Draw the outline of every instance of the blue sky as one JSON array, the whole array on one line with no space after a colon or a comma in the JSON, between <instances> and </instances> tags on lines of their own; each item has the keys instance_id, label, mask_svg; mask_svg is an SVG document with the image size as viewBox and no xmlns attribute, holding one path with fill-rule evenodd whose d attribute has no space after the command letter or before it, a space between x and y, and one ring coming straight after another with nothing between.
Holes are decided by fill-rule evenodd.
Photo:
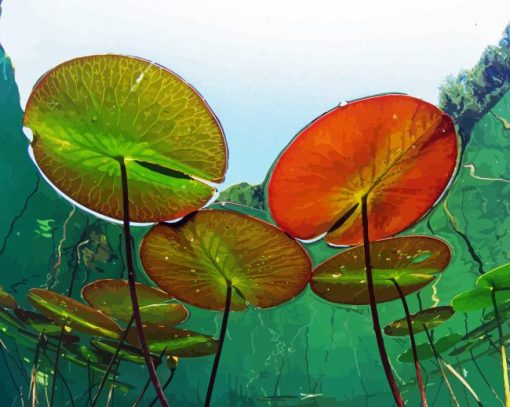
<instances>
[{"instance_id":1,"label":"blue sky","mask_svg":"<svg viewBox=\"0 0 510 407\"><path fill-rule=\"evenodd\" d=\"M302 127L319 115L342 101L382 92L395 91L405 92L432 102L437 103L438 88L447 76L474 65L487 45L497 43L505 26L510 21L510 2L503 0L472 1L466 0L329 1L319 0L303 2L297 0L244 2L231 0L206 1L136 0L4 0L0 29L0 40L14 63L23 106L34 82L46 71L64 60L83 55L112 52L135 55L153 60L173 70L190 82L204 95L224 126L230 150L229 169L224 187L242 181L254 183L262 181L277 154Z\"/></svg>"}]
</instances>

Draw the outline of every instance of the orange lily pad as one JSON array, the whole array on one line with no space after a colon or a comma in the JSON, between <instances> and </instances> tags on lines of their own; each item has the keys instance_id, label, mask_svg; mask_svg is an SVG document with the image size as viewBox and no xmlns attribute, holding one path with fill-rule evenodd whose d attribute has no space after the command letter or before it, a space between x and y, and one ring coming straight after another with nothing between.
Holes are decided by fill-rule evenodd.
<instances>
[{"instance_id":1,"label":"orange lily pad","mask_svg":"<svg viewBox=\"0 0 510 407\"><path fill-rule=\"evenodd\" d=\"M374 285L376 301L381 302L392 301L400 296L392 280L397 281L405 296L422 288L435 279L434 274L442 272L448 265L451 257L449 246L440 239L424 236L403 236L405 237L389 238L371 243L370 248L372 259ZM354 305L366 305L370 303L368 293L363 247L357 246L346 250L318 265L314 271L310 284L312 289L318 296L331 302Z\"/></svg>"},{"instance_id":2,"label":"orange lily pad","mask_svg":"<svg viewBox=\"0 0 510 407\"><path fill-rule=\"evenodd\" d=\"M129 186L130 218L136 222L152 222L179 218L205 205L216 191L209 183L223 181L227 163L227 149L221 125L201 95L179 76L157 64L140 58L118 55L95 55L70 60L52 69L37 82L28 100L23 124L33 132L32 150L38 166L46 176L62 193L89 209L115 219L122 219L121 172L119 162L125 163Z\"/></svg>"},{"instance_id":3,"label":"orange lily pad","mask_svg":"<svg viewBox=\"0 0 510 407\"><path fill-rule=\"evenodd\" d=\"M18 306L13 296L7 292L1 287L0 288L0 306L13 309L17 308Z\"/></svg>"},{"instance_id":4,"label":"orange lily pad","mask_svg":"<svg viewBox=\"0 0 510 407\"><path fill-rule=\"evenodd\" d=\"M176 224L158 224L144 238L141 245L141 255L142 265L151 279L161 288L179 300L207 309L222 310L225 303L228 281L232 283L232 310L244 310L248 304L262 308L275 306L289 300L300 293L305 287L310 278L311 266L310 259L300 244L277 228L263 221L250 216L230 211L216 210L202 210Z\"/></svg>"},{"instance_id":5,"label":"orange lily pad","mask_svg":"<svg viewBox=\"0 0 510 407\"><path fill-rule=\"evenodd\" d=\"M270 177L268 188L268 200L271 213L277 224L293 236L306 241L326 233L327 243L334 245L354 245L362 243L361 198L368 194L367 204L370 221L369 230L371 239L376 240L394 235L406 229L423 217L441 195L452 177L457 161L457 138L452 120L438 108L422 100L402 94L388 94L358 100L336 107L315 120L297 135L280 156Z\"/></svg>"},{"instance_id":6,"label":"orange lily pad","mask_svg":"<svg viewBox=\"0 0 510 407\"><path fill-rule=\"evenodd\" d=\"M104 279L97 280L83 287L82 292L82 296L87 303L94 308L113 318L126 322L130 321L132 314L132 306L129 289L128 282L124 280L116 279ZM174 325L183 322L188 318L189 314L185 307L181 304L174 302L168 302L174 298L162 290L140 283L136 283L136 288L140 311L143 323L152 324Z\"/></svg>"},{"instance_id":7,"label":"orange lily pad","mask_svg":"<svg viewBox=\"0 0 510 407\"><path fill-rule=\"evenodd\" d=\"M108 337L118 339L121 335L121 329L116 323L107 316L96 310L71 298L49 290L34 288L29 291L28 298L33 305L37 309L60 326L65 326L87 334Z\"/></svg>"}]
</instances>

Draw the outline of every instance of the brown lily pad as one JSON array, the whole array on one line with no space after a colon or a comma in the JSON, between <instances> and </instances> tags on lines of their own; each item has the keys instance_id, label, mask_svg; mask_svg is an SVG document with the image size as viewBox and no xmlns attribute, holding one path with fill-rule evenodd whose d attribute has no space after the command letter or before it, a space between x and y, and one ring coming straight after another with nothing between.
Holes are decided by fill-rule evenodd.
<instances>
[{"instance_id":1,"label":"brown lily pad","mask_svg":"<svg viewBox=\"0 0 510 407\"><path fill-rule=\"evenodd\" d=\"M434 274L442 272L450 262L450 251L448 245L439 239L426 236L405 236L381 240L371 243L370 248L372 260L375 294L377 302L386 302L400 297L394 283L396 281L406 296L422 288L435 279ZM370 303L368 293L363 246L358 246L346 250L318 265L314 271L310 284L313 291L320 297L332 302L353 305L365 305Z\"/></svg>"}]
</instances>

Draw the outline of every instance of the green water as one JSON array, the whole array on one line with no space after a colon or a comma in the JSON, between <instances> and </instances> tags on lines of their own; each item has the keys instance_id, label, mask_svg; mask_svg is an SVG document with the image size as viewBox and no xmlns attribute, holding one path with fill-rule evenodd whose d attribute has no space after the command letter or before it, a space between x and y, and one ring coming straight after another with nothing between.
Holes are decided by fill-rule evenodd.
<instances>
[{"instance_id":1,"label":"green water","mask_svg":"<svg viewBox=\"0 0 510 407\"><path fill-rule=\"evenodd\" d=\"M215 391L214 406L392 406L393 402L379 359L368 307L350 307L330 304L319 299L307 289L298 298L275 309L246 311L232 314ZM16 297L20 306L30 308L26 295L29 288L47 286L58 292L67 293L72 273L77 276L73 297L80 298L80 286L100 278L127 278L123 261L122 234L119 226L100 220L74 207L54 191L38 174L28 154L28 142L22 130L22 112L11 62L2 50L0 54L0 172L0 242L1 286ZM510 260L510 129L505 128L505 120L510 121L510 91L502 92L486 112L481 113L469 132L459 173L446 198L422 221L406 233L434 235L447 240L452 248L452 262L435 284L421 290L422 307L447 305L456 294L473 286L479 275ZM182 360L167 395L172 406L202 406L213 357ZM0 335L5 346L12 379L2 359L1 405L21 405L13 379L26 396L27 381L19 366L29 373L34 355L33 349L18 348L12 338ZM386 343L397 381L409 406L420 405L413 365L397 362L397 356L409 348L409 339L385 337ZM119 389L113 393L113 405L131 405L147 378L146 367L122 362L118 379L136 388L124 392ZM444 356L469 382L485 406L497 406L497 402L466 353L458 357ZM429 405L450 406L450 397L432 359L422 362ZM87 397L87 369L73 365L64 360L59 365L77 405L85 406ZM502 399L503 389L498 356L487 343L477 350L479 366ZM184 326L202 333L218 335L222 315L189 306L191 317ZM452 333L464 334L479 325L481 312L474 312L466 316L460 313L435 331L435 338ZM221 198L249 204L264 210L264 187L254 188L245 185L225 191ZM50 351L48 359L42 358L38 382L40 403L46 404L44 390L52 380L43 374L50 371L55 354ZM402 305L397 301L379 305L382 326L403 316ZM338 251L319 242L307 246L315 265ZM473 399L454 377L449 375L452 385L461 406L477 405ZM55 405L70 405L68 392L60 379L57 384ZM100 248L94 236L103 235L107 244L102 247L109 255L99 256ZM419 310L417 295L410 295L409 302L412 313ZM135 247L148 228L135 227ZM149 282L136 259L139 281ZM163 382L170 372L163 364L158 370ZM150 387L142 405L147 405L154 396ZM417 343L426 342L425 334L417 334ZM104 391L98 406L105 404L108 391ZM499 86L506 89L507 81ZM92 382L100 379L97 373Z\"/></svg>"}]
</instances>

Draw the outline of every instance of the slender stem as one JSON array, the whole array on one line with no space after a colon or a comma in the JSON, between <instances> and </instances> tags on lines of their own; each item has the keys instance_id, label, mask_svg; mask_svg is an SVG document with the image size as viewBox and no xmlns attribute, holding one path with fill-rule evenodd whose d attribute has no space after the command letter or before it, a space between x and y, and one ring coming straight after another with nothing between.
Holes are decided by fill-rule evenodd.
<instances>
[{"instance_id":1,"label":"slender stem","mask_svg":"<svg viewBox=\"0 0 510 407\"><path fill-rule=\"evenodd\" d=\"M163 392L158 378L156 373L154 364L149 351L146 341L142 323L136 290L136 278L134 268L131 244L130 222L129 209L129 198L127 173L125 163L123 158L119 160L121 173L122 191L123 219L125 246L125 252L127 264L128 278L133 314L136 325L140 346L142 350L150 376L161 404L164 407L169 407L168 402Z\"/></svg>"},{"instance_id":2,"label":"slender stem","mask_svg":"<svg viewBox=\"0 0 510 407\"><path fill-rule=\"evenodd\" d=\"M372 267L370 253L369 227L367 205L367 195L362 196L362 214L363 242L364 250L368 292L369 296L373 325L379 351L383 367L391 390L398 407L403 407L404 403L393 375L385 347L379 320L372 273Z\"/></svg>"},{"instance_id":3,"label":"slender stem","mask_svg":"<svg viewBox=\"0 0 510 407\"><path fill-rule=\"evenodd\" d=\"M480 376L483 380L494 396L497 401L503 406L504 404L503 402L495 390L492 386L490 382L483 372L475 358L473 353L471 349L469 351L472 363L473 363L478 372Z\"/></svg>"},{"instance_id":4,"label":"slender stem","mask_svg":"<svg viewBox=\"0 0 510 407\"><path fill-rule=\"evenodd\" d=\"M456 407L461 407L457 399L445 372L439 356L434 345L432 337L425 324L423 326L426 334L434 356L440 372L446 385L449 392L452 400Z\"/></svg>"},{"instance_id":5,"label":"slender stem","mask_svg":"<svg viewBox=\"0 0 510 407\"><path fill-rule=\"evenodd\" d=\"M174 376L176 369L177 368L174 368L170 369L170 375L166 382L164 383L163 388L163 392L168 387L172 380ZM157 397L152 400L152 401L149 405L149 407L152 407L157 401Z\"/></svg>"},{"instance_id":6,"label":"slender stem","mask_svg":"<svg viewBox=\"0 0 510 407\"><path fill-rule=\"evenodd\" d=\"M53 407L54 403L54 399L56 386L56 381L58 370L61 350L62 340L65 330L65 324L64 324L61 329L57 347L54 365L52 383L52 388L50 400L50 407Z\"/></svg>"},{"instance_id":7,"label":"slender stem","mask_svg":"<svg viewBox=\"0 0 510 407\"><path fill-rule=\"evenodd\" d=\"M227 280L227 288L225 305L224 310L222 323L218 343L218 347L213 364L204 406L209 407L211 400L215 381L225 337L227 328L229 314L231 305L232 293L232 282Z\"/></svg>"},{"instance_id":8,"label":"slender stem","mask_svg":"<svg viewBox=\"0 0 510 407\"><path fill-rule=\"evenodd\" d=\"M464 387L464 391L466 395L466 401L469 406L469 402L467 398L467 394L466 390L471 394L477 403L480 407L484 407L480 400L478 396L473 389L462 375L452 366L446 362L440 357L439 357L443 365L459 380ZM460 361L459 364L460 366Z\"/></svg>"},{"instance_id":9,"label":"slender stem","mask_svg":"<svg viewBox=\"0 0 510 407\"><path fill-rule=\"evenodd\" d=\"M7 369L9 376L21 399L22 401L23 399L23 395L20 388L17 383L11 370L6 356L5 345L0 340L0 351L2 355L6 369Z\"/></svg>"},{"instance_id":10,"label":"slender stem","mask_svg":"<svg viewBox=\"0 0 510 407\"><path fill-rule=\"evenodd\" d=\"M68 403L72 403L70 404L74 407L74 399L70 388L67 382L64 377L60 371L57 371L58 374L68 393L69 399L70 399ZM43 347L42 351L47 360L51 363L51 359L50 358L46 352L46 351Z\"/></svg>"},{"instance_id":11,"label":"slender stem","mask_svg":"<svg viewBox=\"0 0 510 407\"><path fill-rule=\"evenodd\" d=\"M405 295L402 290L396 279L392 278L391 280L398 292L403 306L406 318L410 340L417 380L423 407L428 407L421 371L417 351L412 321Z\"/></svg>"},{"instance_id":12,"label":"slender stem","mask_svg":"<svg viewBox=\"0 0 510 407\"><path fill-rule=\"evenodd\" d=\"M493 286L491 290L491 295L494 312L498 325L499 345L501 354L503 374L504 387L505 401L505 406L510 407L510 396L508 370L506 352L503 333L502 328L502 324L496 300L496 291Z\"/></svg>"},{"instance_id":13,"label":"slender stem","mask_svg":"<svg viewBox=\"0 0 510 407\"><path fill-rule=\"evenodd\" d=\"M151 382L151 378L149 377L144 386L142 390L142 391L133 404L132 407L134 407L138 406L146 392ZM159 356L159 362L161 362L161 360L165 354L166 352L166 347L161 353ZM163 385L163 392L165 388ZM154 399L157 400L157 397Z\"/></svg>"},{"instance_id":14,"label":"slender stem","mask_svg":"<svg viewBox=\"0 0 510 407\"><path fill-rule=\"evenodd\" d=\"M106 371L101 381L95 396L91 403L91 407L94 407L98 400L101 392L107 380L109 375L117 360L120 351L124 343L128 333L134 321L134 316L132 316L127 326L124 331L119 343L115 351L115 352L110 361Z\"/></svg>"}]
</instances>

